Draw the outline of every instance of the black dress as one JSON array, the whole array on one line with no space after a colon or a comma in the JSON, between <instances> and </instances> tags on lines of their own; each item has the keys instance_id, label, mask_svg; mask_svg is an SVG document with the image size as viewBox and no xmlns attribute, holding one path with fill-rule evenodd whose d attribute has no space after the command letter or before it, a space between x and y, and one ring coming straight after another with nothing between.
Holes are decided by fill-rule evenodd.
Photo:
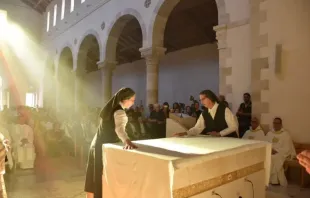
<instances>
[{"instance_id":1,"label":"black dress","mask_svg":"<svg viewBox=\"0 0 310 198\"><path fill-rule=\"evenodd\" d=\"M102 198L102 175L103 171L102 156L102 145L106 143L115 143L119 141L117 135L115 131L115 127L114 112L118 110L123 110L121 106L117 105L115 108L111 109L110 113L109 119L104 119L102 118L96 134L92 141L89 152L86 177L84 192L89 192L94 193L94 198Z\"/></svg>"}]
</instances>

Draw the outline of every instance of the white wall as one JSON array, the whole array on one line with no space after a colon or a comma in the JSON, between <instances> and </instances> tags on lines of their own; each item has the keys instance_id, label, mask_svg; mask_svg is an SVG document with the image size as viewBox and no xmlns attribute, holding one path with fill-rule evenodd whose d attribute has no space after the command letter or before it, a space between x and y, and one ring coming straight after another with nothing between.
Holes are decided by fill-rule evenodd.
<instances>
[{"instance_id":1,"label":"white wall","mask_svg":"<svg viewBox=\"0 0 310 198\"><path fill-rule=\"evenodd\" d=\"M144 60L140 60L132 63L123 64L116 67L113 74L112 87L112 91L113 93L117 92L120 88L125 87L129 87L135 90L136 94L136 104L140 104L141 99L143 105L146 100L146 69L145 62Z\"/></svg>"},{"instance_id":2,"label":"white wall","mask_svg":"<svg viewBox=\"0 0 310 198\"><path fill-rule=\"evenodd\" d=\"M86 104L90 107L102 107L102 85L101 74L100 70L98 71L93 72L86 74L86 75L83 80L83 99L85 103Z\"/></svg>"},{"instance_id":3,"label":"white wall","mask_svg":"<svg viewBox=\"0 0 310 198\"><path fill-rule=\"evenodd\" d=\"M36 52L33 47L35 46L37 51L41 36L43 16L19 0L0 0L0 9L8 11L7 12L9 23L19 26L29 39L25 42L27 46L21 46L20 48L26 49L28 47L29 53L35 54ZM27 74L23 74L19 72L20 68L25 67L29 62L33 61L30 57L28 61L19 58L25 54L18 54L18 50L9 50L10 55L15 54L14 56L6 56L6 60L8 64L11 68L10 70L12 77L13 75L15 85L18 93L11 94L11 105L25 105L26 92L28 91L30 85L28 79ZM3 76L5 88L9 87L8 77L7 77L0 73ZM44 66L40 63L41 59L36 62L31 63L32 66ZM37 80L36 82L40 81L38 76L36 76ZM32 73L38 73L37 71ZM36 70L40 71L39 68ZM3 31L2 28L0 31Z\"/></svg>"},{"instance_id":4,"label":"white wall","mask_svg":"<svg viewBox=\"0 0 310 198\"><path fill-rule=\"evenodd\" d=\"M265 122L271 124L274 117L279 116L283 118L284 127L289 130L294 141L309 143L310 141L309 103L310 99L310 90L309 88L310 80L309 76L310 72L309 58L310 50L310 16L309 12L310 4L310 0L301 0L297 1L285 0L268 0L265 4L267 11L267 16L268 20L264 30L268 32L268 38L269 46L268 50L262 53L270 55L270 59L274 58L272 52L274 48L275 44L282 44L281 69L281 73L276 73L270 60L270 68L266 72L262 72L262 78L269 79L269 86L270 90L262 93L262 98L263 102L270 102L270 114L263 114L262 119Z\"/></svg>"},{"instance_id":5,"label":"white wall","mask_svg":"<svg viewBox=\"0 0 310 198\"><path fill-rule=\"evenodd\" d=\"M8 17L10 21L17 24L31 37L38 41L41 39L42 34L41 33L42 31L44 16L34 10L19 0L1 0L0 3L0 9L5 10L7 11Z\"/></svg>"},{"instance_id":6,"label":"white wall","mask_svg":"<svg viewBox=\"0 0 310 198\"><path fill-rule=\"evenodd\" d=\"M174 102L181 102L189 105L189 98L191 94L197 99L199 98L199 94L202 90L207 89L212 89L217 95L219 90L219 71L218 52L216 44L208 44L185 49L169 54L165 57L161 63L159 71L159 103L168 102L171 104Z\"/></svg>"}]
</instances>

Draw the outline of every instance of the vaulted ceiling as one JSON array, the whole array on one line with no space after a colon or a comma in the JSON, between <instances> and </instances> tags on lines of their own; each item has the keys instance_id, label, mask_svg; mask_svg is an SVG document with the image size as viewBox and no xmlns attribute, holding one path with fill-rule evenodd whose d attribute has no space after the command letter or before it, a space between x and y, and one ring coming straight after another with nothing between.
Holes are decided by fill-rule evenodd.
<instances>
[{"instance_id":1,"label":"vaulted ceiling","mask_svg":"<svg viewBox=\"0 0 310 198\"><path fill-rule=\"evenodd\" d=\"M46 7L54 0L20 0L24 3L28 5L37 11L42 14L44 11L45 13Z\"/></svg>"}]
</instances>

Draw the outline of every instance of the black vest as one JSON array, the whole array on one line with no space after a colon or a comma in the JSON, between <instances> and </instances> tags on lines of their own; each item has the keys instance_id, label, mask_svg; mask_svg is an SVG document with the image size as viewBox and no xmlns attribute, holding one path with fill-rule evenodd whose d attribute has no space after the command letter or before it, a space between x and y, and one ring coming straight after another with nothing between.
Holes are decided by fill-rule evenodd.
<instances>
[{"instance_id":1,"label":"black vest","mask_svg":"<svg viewBox=\"0 0 310 198\"><path fill-rule=\"evenodd\" d=\"M101 120L98 129L97 134L97 138L96 142L100 144L107 143L114 143L119 141L118 138L118 137L115 131L115 126L114 113L118 110L123 110L121 106L119 105L112 111L111 112L110 117L111 119L105 121Z\"/></svg>"},{"instance_id":2,"label":"black vest","mask_svg":"<svg viewBox=\"0 0 310 198\"><path fill-rule=\"evenodd\" d=\"M227 107L223 104L219 104L215 115L213 119L208 110L207 108L205 111L203 111L202 115L204 119L205 125L205 129L200 133L204 135L205 135L209 132L216 131L214 132L219 132L227 128L228 126L225 119L225 111ZM236 131L226 136L227 137L237 137Z\"/></svg>"}]
</instances>

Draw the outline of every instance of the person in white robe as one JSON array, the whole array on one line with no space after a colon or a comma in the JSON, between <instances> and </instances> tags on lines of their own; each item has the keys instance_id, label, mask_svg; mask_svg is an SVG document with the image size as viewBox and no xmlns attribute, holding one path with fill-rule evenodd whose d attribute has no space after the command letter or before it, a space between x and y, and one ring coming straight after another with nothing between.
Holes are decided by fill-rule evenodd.
<instances>
[{"instance_id":1,"label":"person in white robe","mask_svg":"<svg viewBox=\"0 0 310 198\"><path fill-rule=\"evenodd\" d=\"M16 126L15 137L15 147L16 155L15 157L18 164L21 169L29 169L34 168L34 164L36 153L35 155L35 150L33 140L34 142L34 137L33 130L29 125L25 124L24 118L20 117L19 120L18 124Z\"/></svg>"},{"instance_id":2,"label":"person in white robe","mask_svg":"<svg viewBox=\"0 0 310 198\"><path fill-rule=\"evenodd\" d=\"M265 134L260 125L260 122L258 118L256 117L252 117L251 122L251 126L249 130L247 130L242 138L243 139L257 140L261 141L265 141L266 137L265 138Z\"/></svg>"},{"instance_id":3,"label":"person in white robe","mask_svg":"<svg viewBox=\"0 0 310 198\"><path fill-rule=\"evenodd\" d=\"M282 186L287 186L287 181L284 172L283 163L284 165L285 160L289 160L294 158L296 156L296 152L291 138L289 133L285 130L283 129L282 120L282 119L278 117L273 120L273 130L267 133L266 138L268 142L272 143L272 155L271 164L270 183L275 185L279 184Z\"/></svg>"}]
</instances>

